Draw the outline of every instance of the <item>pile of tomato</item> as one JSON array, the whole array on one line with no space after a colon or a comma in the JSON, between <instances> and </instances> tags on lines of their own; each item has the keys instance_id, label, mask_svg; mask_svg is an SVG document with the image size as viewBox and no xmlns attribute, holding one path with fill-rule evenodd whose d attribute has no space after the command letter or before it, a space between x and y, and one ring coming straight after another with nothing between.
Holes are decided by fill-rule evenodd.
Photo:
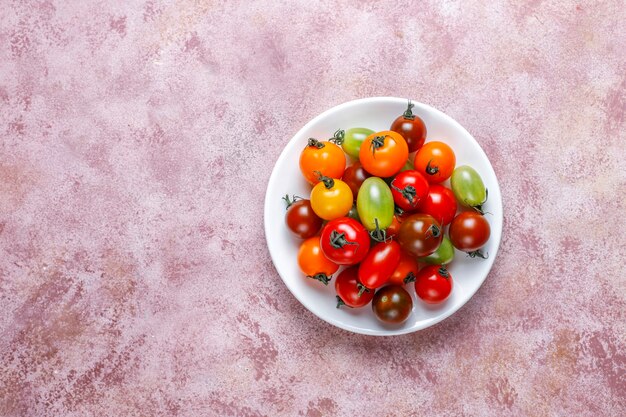
<instances>
[{"instance_id":1,"label":"pile of tomato","mask_svg":"<svg viewBox=\"0 0 626 417\"><path fill-rule=\"evenodd\" d=\"M471 258L487 258L481 250L490 237L490 227L481 208L489 197L481 176L472 167L465 165L456 167L456 155L451 147L440 141L425 142L428 130L422 119L412 112L413 104L409 101L407 110L392 123L389 130L377 132L360 127L337 131L332 138L324 141L310 138L300 157L300 170L312 187L309 199L284 196L287 205L286 224L291 231L303 239L298 254L298 265L305 276L327 285L342 266L346 266L334 280L338 307L360 308L370 304L377 318L386 323L403 323L412 312L413 300L404 286L413 283L417 297L425 303L433 304L442 303L449 297L453 287L453 278L446 267L454 258L454 248L467 253ZM450 178L450 188L441 184Z\"/></svg>"}]
</instances>

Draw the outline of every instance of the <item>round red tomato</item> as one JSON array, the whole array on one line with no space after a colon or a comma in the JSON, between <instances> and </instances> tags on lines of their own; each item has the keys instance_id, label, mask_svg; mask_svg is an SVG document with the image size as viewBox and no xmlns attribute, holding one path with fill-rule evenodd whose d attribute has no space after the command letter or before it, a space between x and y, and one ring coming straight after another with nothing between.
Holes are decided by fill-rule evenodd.
<instances>
[{"instance_id":1,"label":"round red tomato","mask_svg":"<svg viewBox=\"0 0 626 417\"><path fill-rule=\"evenodd\" d=\"M389 280L389 283L395 285L403 285L414 280L419 270L418 261L412 256L402 249L400 260L397 266Z\"/></svg>"},{"instance_id":2,"label":"round red tomato","mask_svg":"<svg viewBox=\"0 0 626 417\"><path fill-rule=\"evenodd\" d=\"M450 225L449 234L450 240L454 247L462 251L469 252L471 256L475 256L484 257L484 255L478 251L488 240L490 236L490 226L485 217L477 212L470 211L460 213L454 219Z\"/></svg>"},{"instance_id":3,"label":"round red tomato","mask_svg":"<svg viewBox=\"0 0 626 417\"><path fill-rule=\"evenodd\" d=\"M392 123L390 130L397 132L406 140L408 147L410 153L414 152L421 148L425 141L427 134L427 130L425 124L421 118L411 112L414 106L409 99L407 110Z\"/></svg>"},{"instance_id":4,"label":"round red tomato","mask_svg":"<svg viewBox=\"0 0 626 417\"><path fill-rule=\"evenodd\" d=\"M397 266L400 260L400 247L398 243L394 241L388 241L375 244L360 265L358 273L359 281L369 289L375 289L387 283Z\"/></svg>"},{"instance_id":5,"label":"round red tomato","mask_svg":"<svg viewBox=\"0 0 626 417\"><path fill-rule=\"evenodd\" d=\"M374 296L374 291L366 288L358 281L358 266L352 266L342 271L337 277L335 283L335 287L337 295L337 309L342 305L354 308L362 307L368 304Z\"/></svg>"},{"instance_id":6,"label":"round red tomato","mask_svg":"<svg viewBox=\"0 0 626 417\"><path fill-rule=\"evenodd\" d=\"M417 213L406 218L402 223L397 238L402 248L411 254L416 257L422 257L427 256L434 252L439 246L443 238L443 230L439 223L430 215L421 213Z\"/></svg>"},{"instance_id":7,"label":"round red tomato","mask_svg":"<svg viewBox=\"0 0 626 417\"><path fill-rule=\"evenodd\" d=\"M452 277L448 271L444 266L432 265L424 268L418 272L415 282L415 288L417 296L427 303L432 304L440 303L447 299L451 293L453 284Z\"/></svg>"},{"instance_id":8,"label":"round red tomato","mask_svg":"<svg viewBox=\"0 0 626 417\"><path fill-rule=\"evenodd\" d=\"M352 265L360 262L364 259L368 252L370 247L370 237L367 231L363 225L354 219L347 217L342 217L328 222L323 228L320 239L322 251L327 258L336 264L345 265Z\"/></svg>"},{"instance_id":9,"label":"round red tomato","mask_svg":"<svg viewBox=\"0 0 626 417\"><path fill-rule=\"evenodd\" d=\"M410 295L402 286L392 285L384 287L377 291L372 302L372 307L375 314L378 319L385 323L398 324L404 322L409 316L413 306L413 303Z\"/></svg>"},{"instance_id":10,"label":"round red tomato","mask_svg":"<svg viewBox=\"0 0 626 417\"><path fill-rule=\"evenodd\" d=\"M420 207L420 212L428 214L432 216L444 226L450 223L456 214L457 208L457 203L453 191L439 184L432 184L429 189L427 197L424 200Z\"/></svg>"},{"instance_id":11,"label":"round red tomato","mask_svg":"<svg viewBox=\"0 0 626 417\"><path fill-rule=\"evenodd\" d=\"M355 163L346 168L343 175L342 179L350 188L352 192L355 199L362 184L370 175L363 167L359 162L355 162Z\"/></svg>"},{"instance_id":12,"label":"round red tomato","mask_svg":"<svg viewBox=\"0 0 626 417\"><path fill-rule=\"evenodd\" d=\"M434 141L426 143L417 153L414 160L415 169L422 173L429 183L441 183L450 177L455 167L456 161L455 155L452 149L446 143Z\"/></svg>"},{"instance_id":13,"label":"round red tomato","mask_svg":"<svg viewBox=\"0 0 626 417\"><path fill-rule=\"evenodd\" d=\"M398 173L391 183L391 189L395 204L403 210L408 212L417 210L422 202L425 200L428 194L429 185L425 178L416 170L408 170Z\"/></svg>"},{"instance_id":14,"label":"round red tomato","mask_svg":"<svg viewBox=\"0 0 626 417\"><path fill-rule=\"evenodd\" d=\"M310 200L304 199L300 199L294 196L290 201L288 194L283 198L287 204L287 211L285 219L287 225L290 230L299 237L305 239L316 235L322 225L322 219L316 215L311 206Z\"/></svg>"}]
</instances>

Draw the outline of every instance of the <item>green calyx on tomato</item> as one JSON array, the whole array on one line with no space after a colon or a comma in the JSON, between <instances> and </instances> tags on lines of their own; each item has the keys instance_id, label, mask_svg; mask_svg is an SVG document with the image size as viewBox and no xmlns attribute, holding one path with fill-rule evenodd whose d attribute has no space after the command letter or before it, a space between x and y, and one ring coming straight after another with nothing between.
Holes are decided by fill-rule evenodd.
<instances>
[{"instance_id":1,"label":"green calyx on tomato","mask_svg":"<svg viewBox=\"0 0 626 417\"><path fill-rule=\"evenodd\" d=\"M342 129L338 129L333 135L333 137L329 139L329 142L332 142L338 145L342 145L344 141L345 137L345 131Z\"/></svg>"},{"instance_id":2,"label":"green calyx on tomato","mask_svg":"<svg viewBox=\"0 0 626 417\"><path fill-rule=\"evenodd\" d=\"M335 230L333 230L330 235L330 243L333 248L338 248L336 249L342 248L346 245L355 245L359 246L357 242L352 242L347 240L345 236L345 233L340 233Z\"/></svg>"},{"instance_id":3,"label":"green calyx on tomato","mask_svg":"<svg viewBox=\"0 0 626 417\"><path fill-rule=\"evenodd\" d=\"M309 138L308 141L307 146L311 147L315 147L319 149L321 149L325 147L324 143L314 138Z\"/></svg>"},{"instance_id":4,"label":"green calyx on tomato","mask_svg":"<svg viewBox=\"0 0 626 417\"><path fill-rule=\"evenodd\" d=\"M413 272L409 272L405 278L404 278L403 282L406 284L410 283L411 282L415 282L416 278L415 274Z\"/></svg>"},{"instance_id":5,"label":"green calyx on tomato","mask_svg":"<svg viewBox=\"0 0 626 417\"><path fill-rule=\"evenodd\" d=\"M342 300L340 296L336 295L337 304L336 307L338 309L342 306L346 306L346 303ZM348 306L348 307L352 308L349 306Z\"/></svg>"},{"instance_id":6,"label":"green calyx on tomato","mask_svg":"<svg viewBox=\"0 0 626 417\"><path fill-rule=\"evenodd\" d=\"M288 209L297 201L302 199L301 197L294 195L293 195L291 199L290 199L288 194L281 198L286 202L286 209Z\"/></svg>"},{"instance_id":7,"label":"green calyx on tomato","mask_svg":"<svg viewBox=\"0 0 626 417\"><path fill-rule=\"evenodd\" d=\"M443 265L439 268L438 272L441 276L447 279L451 276L450 275L447 269Z\"/></svg>"},{"instance_id":8,"label":"green calyx on tomato","mask_svg":"<svg viewBox=\"0 0 626 417\"><path fill-rule=\"evenodd\" d=\"M380 136L375 136L372 140L370 146L373 155L375 155L376 150L384 146L384 143L385 139L390 135L382 135Z\"/></svg>"},{"instance_id":9,"label":"green calyx on tomato","mask_svg":"<svg viewBox=\"0 0 626 417\"><path fill-rule=\"evenodd\" d=\"M318 273L318 274L306 276L308 277L306 278L310 278L321 282L325 285L329 285L328 284L333 276L329 276L323 273Z\"/></svg>"},{"instance_id":10,"label":"green calyx on tomato","mask_svg":"<svg viewBox=\"0 0 626 417\"><path fill-rule=\"evenodd\" d=\"M481 252L480 250L475 250L477 251L468 252L467 255L468 257L473 258L479 257L480 258L484 259L488 259L489 255L488 252L486 255Z\"/></svg>"},{"instance_id":11,"label":"green calyx on tomato","mask_svg":"<svg viewBox=\"0 0 626 417\"><path fill-rule=\"evenodd\" d=\"M367 287L360 283L358 283L357 286L359 291L358 294L359 297L363 295L363 293L370 293L370 289L367 288Z\"/></svg>"},{"instance_id":12,"label":"green calyx on tomato","mask_svg":"<svg viewBox=\"0 0 626 417\"><path fill-rule=\"evenodd\" d=\"M450 179L452 190L456 198L462 205L472 208L481 214L484 214L482 207L488 199L488 191L484 184L482 179L476 170L469 166L465 165L458 167L454 170Z\"/></svg>"},{"instance_id":13,"label":"green calyx on tomato","mask_svg":"<svg viewBox=\"0 0 626 417\"><path fill-rule=\"evenodd\" d=\"M429 160L425 169L426 173L430 175L434 175L438 173L439 172L439 168L436 166L431 166L431 165L432 159L430 162Z\"/></svg>"},{"instance_id":14,"label":"green calyx on tomato","mask_svg":"<svg viewBox=\"0 0 626 417\"><path fill-rule=\"evenodd\" d=\"M403 114L403 117L408 120L413 120L415 119L415 115L413 115L412 110L412 109L414 106L414 105L409 98L407 108Z\"/></svg>"},{"instance_id":15,"label":"green calyx on tomato","mask_svg":"<svg viewBox=\"0 0 626 417\"><path fill-rule=\"evenodd\" d=\"M361 186L357 198L357 207L358 213L363 225L369 231L382 231L388 228L393 222L394 210L394 200L390 188L381 178L375 177L370 177L365 180Z\"/></svg>"},{"instance_id":16,"label":"green calyx on tomato","mask_svg":"<svg viewBox=\"0 0 626 417\"><path fill-rule=\"evenodd\" d=\"M324 186L328 189L329 189L333 188L334 184L334 180L331 178L322 175L320 171L314 171L319 181L324 183Z\"/></svg>"}]
</instances>

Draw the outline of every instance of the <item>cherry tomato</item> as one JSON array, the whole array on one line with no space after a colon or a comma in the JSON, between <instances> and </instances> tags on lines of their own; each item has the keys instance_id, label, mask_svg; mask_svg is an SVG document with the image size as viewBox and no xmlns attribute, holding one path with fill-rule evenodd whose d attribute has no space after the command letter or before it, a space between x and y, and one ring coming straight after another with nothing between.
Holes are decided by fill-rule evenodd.
<instances>
[{"instance_id":1,"label":"cherry tomato","mask_svg":"<svg viewBox=\"0 0 626 417\"><path fill-rule=\"evenodd\" d=\"M384 287L377 291L372 302L372 308L377 318L381 321L386 323L397 324L404 322L410 314L413 306L413 302L408 292L402 286L392 285Z\"/></svg>"},{"instance_id":2,"label":"cherry tomato","mask_svg":"<svg viewBox=\"0 0 626 417\"><path fill-rule=\"evenodd\" d=\"M400 260L400 247L396 241L387 241L378 243L372 247L367 255L360 265L358 273L359 281L369 289L375 289L387 283L397 266Z\"/></svg>"},{"instance_id":3,"label":"cherry tomato","mask_svg":"<svg viewBox=\"0 0 626 417\"><path fill-rule=\"evenodd\" d=\"M452 290L453 284L452 277L448 271L444 266L432 265L425 267L418 272L415 282L415 287L416 293L420 299L427 303L432 304L440 303L446 300L449 296Z\"/></svg>"},{"instance_id":4,"label":"cherry tomato","mask_svg":"<svg viewBox=\"0 0 626 417\"><path fill-rule=\"evenodd\" d=\"M370 177L364 181L359 191L357 198L357 205L358 213L362 223L368 231L380 231L389 227L393 221L394 211L394 203L392 193L388 186L381 178L375 177Z\"/></svg>"},{"instance_id":5,"label":"cherry tomato","mask_svg":"<svg viewBox=\"0 0 626 417\"><path fill-rule=\"evenodd\" d=\"M449 224L455 216L457 209L457 202L452 191L440 184L431 184L427 197L420 206L420 212L426 213L432 216L443 225Z\"/></svg>"},{"instance_id":6,"label":"cherry tomato","mask_svg":"<svg viewBox=\"0 0 626 417\"><path fill-rule=\"evenodd\" d=\"M290 201L288 194L283 198L287 204L287 211L285 219L288 227L291 231L299 237L305 239L316 235L322 225L322 219L315 214L310 204L310 200L304 199L296 199L295 195Z\"/></svg>"},{"instance_id":7,"label":"cherry tomato","mask_svg":"<svg viewBox=\"0 0 626 417\"><path fill-rule=\"evenodd\" d=\"M428 194L429 185L425 178L416 170L409 170L398 173L391 183L391 189L395 204L405 211L413 211L417 210L419 206L426 198Z\"/></svg>"},{"instance_id":8,"label":"cherry tomato","mask_svg":"<svg viewBox=\"0 0 626 417\"><path fill-rule=\"evenodd\" d=\"M337 295L337 309L342 305L354 308L362 307L368 304L374 296L374 290L370 290L363 286L358 280L358 266L352 266L342 271L337 277L335 281L335 288Z\"/></svg>"},{"instance_id":9,"label":"cherry tomato","mask_svg":"<svg viewBox=\"0 0 626 417\"><path fill-rule=\"evenodd\" d=\"M434 252L439 246L443 237L443 230L441 225L430 215L421 213L417 213L406 218L402 223L397 238L402 248L411 254L416 257L422 257L427 256Z\"/></svg>"},{"instance_id":10,"label":"cherry tomato","mask_svg":"<svg viewBox=\"0 0 626 417\"><path fill-rule=\"evenodd\" d=\"M352 265L360 262L364 259L368 252L370 247L370 237L364 226L355 220L347 217L342 217L328 222L324 227L321 234L321 246L325 256L334 263L342 265Z\"/></svg>"},{"instance_id":11,"label":"cherry tomato","mask_svg":"<svg viewBox=\"0 0 626 417\"><path fill-rule=\"evenodd\" d=\"M408 158L408 147L403 137L398 133L391 131L382 131L368 136L361 146L359 156L360 161L366 171L375 176L380 177L391 177L400 171L405 164Z\"/></svg>"},{"instance_id":12,"label":"cherry tomato","mask_svg":"<svg viewBox=\"0 0 626 417\"><path fill-rule=\"evenodd\" d=\"M401 220L399 215L395 214L392 220L392 222L390 226L386 229L386 235L389 239L390 238L396 235L399 231L401 223Z\"/></svg>"},{"instance_id":13,"label":"cherry tomato","mask_svg":"<svg viewBox=\"0 0 626 417\"><path fill-rule=\"evenodd\" d=\"M409 282L413 280L416 276L419 269L418 264L415 258L402 249L399 263L389 280L390 284L398 285L402 285L406 284L405 279Z\"/></svg>"},{"instance_id":14,"label":"cherry tomato","mask_svg":"<svg viewBox=\"0 0 626 417\"><path fill-rule=\"evenodd\" d=\"M449 234L452 245L462 251L469 252L472 257L477 256L484 257L482 253L478 251L488 240L490 236L490 226L486 219L480 214L476 212L468 212L460 212L454 219L450 225Z\"/></svg>"},{"instance_id":15,"label":"cherry tomato","mask_svg":"<svg viewBox=\"0 0 626 417\"><path fill-rule=\"evenodd\" d=\"M305 240L300 246L298 254L298 264L301 270L307 277L318 280L326 285L327 285L330 280L332 275L338 270L339 266L326 258L321 248L320 237L316 236Z\"/></svg>"},{"instance_id":16,"label":"cherry tomato","mask_svg":"<svg viewBox=\"0 0 626 417\"><path fill-rule=\"evenodd\" d=\"M355 220L359 222L360 223L361 221L359 217L357 207L355 202L350 210L346 216Z\"/></svg>"},{"instance_id":17,"label":"cherry tomato","mask_svg":"<svg viewBox=\"0 0 626 417\"><path fill-rule=\"evenodd\" d=\"M441 183L450 177L455 167L456 159L454 152L448 145L442 142L435 141L426 143L417 153L414 160L415 169L422 173L429 183Z\"/></svg>"},{"instance_id":18,"label":"cherry tomato","mask_svg":"<svg viewBox=\"0 0 626 417\"><path fill-rule=\"evenodd\" d=\"M412 109L414 106L409 99L407 110L393 122L389 130L391 130L401 134L406 141L408 146L409 152L410 153L417 151L422 147L426 139L427 131L425 124L421 118L413 114Z\"/></svg>"},{"instance_id":19,"label":"cherry tomato","mask_svg":"<svg viewBox=\"0 0 626 417\"><path fill-rule=\"evenodd\" d=\"M310 138L307 145L301 153L299 163L301 172L309 183L313 185L320 181L317 172L324 176L331 178L341 178L344 172L346 164L346 158L341 148L335 144L329 141L319 141L313 138Z\"/></svg>"},{"instance_id":20,"label":"cherry tomato","mask_svg":"<svg viewBox=\"0 0 626 417\"><path fill-rule=\"evenodd\" d=\"M457 200L464 206L473 208L482 213L482 205L486 202L488 195L487 190L479 174L470 166L465 165L456 168L451 177L451 187Z\"/></svg>"},{"instance_id":21,"label":"cherry tomato","mask_svg":"<svg viewBox=\"0 0 626 417\"><path fill-rule=\"evenodd\" d=\"M344 173L342 179L350 188L355 198L358 194L359 189L363 183L370 175L362 166L359 162L355 162L355 163L346 168Z\"/></svg>"},{"instance_id":22,"label":"cherry tomato","mask_svg":"<svg viewBox=\"0 0 626 417\"><path fill-rule=\"evenodd\" d=\"M441 243L437 250L428 256L419 258L418 261L424 263L434 265L444 265L450 263L454 258L454 248L448 237L444 235Z\"/></svg>"},{"instance_id":23,"label":"cherry tomato","mask_svg":"<svg viewBox=\"0 0 626 417\"><path fill-rule=\"evenodd\" d=\"M374 131L370 129L356 127L358 128L351 128L346 130L343 138L341 141L341 145L345 153L357 161L359 158L359 154L361 146L364 140L370 135L374 133Z\"/></svg>"},{"instance_id":24,"label":"cherry tomato","mask_svg":"<svg viewBox=\"0 0 626 417\"><path fill-rule=\"evenodd\" d=\"M325 220L333 220L333 219L346 216L353 206L353 196L351 191L347 184L341 180L329 178L324 176L320 176L321 182L313 187L310 198L313 211L320 217Z\"/></svg>"}]
</instances>

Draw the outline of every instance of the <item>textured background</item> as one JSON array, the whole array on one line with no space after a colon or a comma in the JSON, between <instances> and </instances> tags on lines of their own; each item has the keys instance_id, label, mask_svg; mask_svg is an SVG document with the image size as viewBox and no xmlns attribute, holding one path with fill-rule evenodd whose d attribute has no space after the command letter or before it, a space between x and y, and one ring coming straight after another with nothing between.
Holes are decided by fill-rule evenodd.
<instances>
[{"instance_id":1,"label":"textured background","mask_svg":"<svg viewBox=\"0 0 626 417\"><path fill-rule=\"evenodd\" d=\"M217 416L446 415L623 416L626 412L626 228L625 79L626 12L621 1L575 2L433 1L426 2L320 1L179 1L175 2L1 1L0 17L0 415L137 416ZM284 287L269 258L262 227L263 198L268 177L283 146L304 123L328 107L356 98L379 95L410 97L441 109L462 123L484 147L500 179L505 207L505 231L494 269L477 295L453 317L425 331L403 337L377 338L349 334L320 321L302 307Z\"/></svg>"}]
</instances>

